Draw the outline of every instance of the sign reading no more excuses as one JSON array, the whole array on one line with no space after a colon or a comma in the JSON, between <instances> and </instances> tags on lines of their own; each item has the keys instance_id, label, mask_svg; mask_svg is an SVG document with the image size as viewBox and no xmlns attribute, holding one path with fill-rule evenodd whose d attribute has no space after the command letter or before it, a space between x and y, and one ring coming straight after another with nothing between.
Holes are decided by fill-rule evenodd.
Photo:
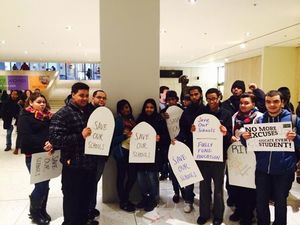
<instances>
[{"instance_id":1,"label":"sign reading no more excuses","mask_svg":"<svg viewBox=\"0 0 300 225\"><path fill-rule=\"evenodd\" d=\"M92 132L91 135L86 138L85 145L85 154L96 155L101 155L108 156L112 138L114 130L115 123L114 118L112 113L108 108L104 107L97 107L93 112L90 117L88 121L87 127L91 128Z\"/></svg>"},{"instance_id":2,"label":"sign reading no more excuses","mask_svg":"<svg viewBox=\"0 0 300 225\"><path fill-rule=\"evenodd\" d=\"M174 174L179 183L180 187L184 187L194 183L196 183L202 180L204 180L190 150L184 143L177 141L176 140L174 145L171 144L169 148L168 158Z\"/></svg>"},{"instance_id":3,"label":"sign reading no more excuses","mask_svg":"<svg viewBox=\"0 0 300 225\"><path fill-rule=\"evenodd\" d=\"M195 119L194 124L196 129L193 133L193 151L195 160L208 161L218 161L223 162L223 136L220 130L221 125L219 121L215 116L208 114L202 114Z\"/></svg>"},{"instance_id":4,"label":"sign reading no more excuses","mask_svg":"<svg viewBox=\"0 0 300 225\"><path fill-rule=\"evenodd\" d=\"M145 122L141 122L135 126L132 130L132 134L130 140L129 161L129 163L154 163L155 161L156 139L156 132L152 126Z\"/></svg>"}]
</instances>

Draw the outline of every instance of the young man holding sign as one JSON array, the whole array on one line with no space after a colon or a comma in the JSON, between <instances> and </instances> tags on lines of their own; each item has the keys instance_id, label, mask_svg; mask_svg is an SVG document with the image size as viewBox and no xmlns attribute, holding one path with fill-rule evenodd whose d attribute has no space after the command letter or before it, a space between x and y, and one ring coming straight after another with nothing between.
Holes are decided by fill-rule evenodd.
<instances>
[{"instance_id":1,"label":"young man holding sign","mask_svg":"<svg viewBox=\"0 0 300 225\"><path fill-rule=\"evenodd\" d=\"M212 194L211 186L212 180L214 183L213 211L212 213L213 219L213 225L218 225L222 224L224 211L223 189L225 168L226 152L227 149L230 144L231 132L232 124L230 112L220 107L220 91L215 88L210 88L206 93L207 106L205 108L205 113L210 114L216 117L221 123L220 130L223 136L223 144L222 148L223 153L223 157L222 161L204 161L206 160L197 161L198 166L200 170L204 180L200 181L200 200L199 205L200 215L197 221L198 224L205 224L210 217L211 213L211 192Z\"/></svg>"},{"instance_id":2,"label":"young man holding sign","mask_svg":"<svg viewBox=\"0 0 300 225\"><path fill-rule=\"evenodd\" d=\"M90 194L93 184L95 165L84 153L85 140L91 133L91 129L86 127L88 118L87 114L84 110L88 103L89 95L89 86L80 82L78 82L72 85L71 93L72 97L69 103L58 111L52 118L49 129L50 141L54 147L54 149L61 149L61 158L60 160L63 165L62 174L63 209L64 219L63 225L87 224L92 225L97 225L98 221L92 221L88 222L88 214Z\"/></svg>"},{"instance_id":3,"label":"young man holding sign","mask_svg":"<svg viewBox=\"0 0 300 225\"><path fill-rule=\"evenodd\" d=\"M97 197L97 191L98 183L102 176L106 161L107 161L108 157L106 156L93 155L89 155L86 157L90 157L95 165L96 166L95 177L93 184L93 188L90 194L89 215L89 219L93 220L94 218L99 216L100 215L100 211L96 209ZM92 101L86 106L87 114L89 117L95 109L106 105L107 94L102 90L96 90L95 92L94 90L92 97Z\"/></svg>"},{"instance_id":4,"label":"young man holding sign","mask_svg":"<svg viewBox=\"0 0 300 225\"><path fill-rule=\"evenodd\" d=\"M196 117L204 112L204 108L203 101L202 91L201 87L197 86L192 86L189 90L189 94L192 102L191 105L186 108L183 113L180 119L179 123L180 129L179 133L173 142L176 140L180 141L184 143L193 151L193 137L191 129L193 124ZM194 187L194 184L190 185L189 185L184 188L184 202L185 200L184 212L189 213L193 210L193 206L194 198L195 195L193 191Z\"/></svg>"},{"instance_id":5,"label":"young man holding sign","mask_svg":"<svg viewBox=\"0 0 300 225\"><path fill-rule=\"evenodd\" d=\"M275 203L275 220L272 225L287 225L287 198L294 179L296 164L296 156L295 152L273 151L256 151L256 166L255 179L257 194L256 202L257 214L257 225L270 225L269 199L272 197ZM258 123L266 123L287 122L292 121L292 117L291 113L284 109L283 98L280 92L273 90L267 93L265 99L266 108L267 110L261 118L260 116ZM299 146L300 142L300 121L298 118L296 126L297 133L291 129L286 133L286 139L293 141ZM251 132L244 132L242 135L242 143L245 144L244 140L251 138Z\"/></svg>"}]
</instances>

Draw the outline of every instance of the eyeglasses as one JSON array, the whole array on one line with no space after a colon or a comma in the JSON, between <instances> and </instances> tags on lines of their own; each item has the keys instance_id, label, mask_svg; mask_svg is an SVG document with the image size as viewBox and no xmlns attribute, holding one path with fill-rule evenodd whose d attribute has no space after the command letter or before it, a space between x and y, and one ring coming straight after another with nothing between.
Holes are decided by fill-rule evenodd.
<instances>
[{"instance_id":1,"label":"eyeglasses","mask_svg":"<svg viewBox=\"0 0 300 225\"><path fill-rule=\"evenodd\" d=\"M106 97L98 96L98 97L95 98L99 99L106 100Z\"/></svg>"},{"instance_id":2,"label":"eyeglasses","mask_svg":"<svg viewBox=\"0 0 300 225\"><path fill-rule=\"evenodd\" d=\"M206 98L206 100L207 102L212 101L217 101L219 99L217 98Z\"/></svg>"}]
</instances>

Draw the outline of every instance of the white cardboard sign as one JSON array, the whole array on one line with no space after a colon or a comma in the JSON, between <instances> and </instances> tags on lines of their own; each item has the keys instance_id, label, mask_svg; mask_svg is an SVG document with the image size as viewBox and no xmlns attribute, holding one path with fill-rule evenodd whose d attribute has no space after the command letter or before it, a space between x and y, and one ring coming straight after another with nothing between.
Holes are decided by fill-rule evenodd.
<instances>
[{"instance_id":1,"label":"white cardboard sign","mask_svg":"<svg viewBox=\"0 0 300 225\"><path fill-rule=\"evenodd\" d=\"M33 154L32 155L30 174L30 183L32 184L37 183L48 180L52 178L58 177L61 173L62 169L62 165L60 162L60 150L56 150L52 155L49 155L48 152L37 153Z\"/></svg>"},{"instance_id":2,"label":"white cardboard sign","mask_svg":"<svg viewBox=\"0 0 300 225\"><path fill-rule=\"evenodd\" d=\"M114 130L115 124L114 118L112 112L106 107L97 107L93 112L90 117L88 121L87 127L91 128L92 132L91 135L86 138L85 143L85 154L94 155L101 155L108 156L109 154L110 147Z\"/></svg>"},{"instance_id":3,"label":"white cardboard sign","mask_svg":"<svg viewBox=\"0 0 300 225\"><path fill-rule=\"evenodd\" d=\"M255 172L256 164L255 153L252 151L247 151L247 149L240 143L242 142L235 142L229 146L227 153L228 157L227 161L229 181L229 184L232 185L255 189L256 188L255 183Z\"/></svg>"},{"instance_id":4,"label":"white cardboard sign","mask_svg":"<svg viewBox=\"0 0 300 225\"><path fill-rule=\"evenodd\" d=\"M215 116L208 114L202 114L197 117L194 122L196 129L193 133L193 152L195 160L206 161L216 161L223 162L223 136L220 130L221 125L219 120Z\"/></svg>"},{"instance_id":5,"label":"white cardboard sign","mask_svg":"<svg viewBox=\"0 0 300 225\"><path fill-rule=\"evenodd\" d=\"M183 111L180 107L176 106L171 106L165 111L168 113L169 117L170 118L166 119L167 126L171 140L175 138L178 134L180 130L179 125L179 121L181 116L183 112Z\"/></svg>"},{"instance_id":6,"label":"white cardboard sign","mask_svg":"<svg viewBox=\"0 0 300 225\"><path fill-rule=\"evenodd\" d=\"M132 134L130 140L129 161L129 163L153 163L155 162L156 142L156 132L152 126L145 122L141 122L135 126L132 130Z\"/></svg>"},{"instance_id":7,"label":"white cardboard sign","mask_svg":"<svg viewBox=\"0 0 300 225\"><path fill-rule=\"evenodd\" d=\"M247 151L283 151L294 152L294 142L286 139L286 134L292 130L292 126L291 122L280 122L276 123L270 123L250 124L244 125L246 131L251 132L251 138L247 140Z\"/></svg>"},{"instance_id":8,"label":"white cardboard sign","mask_svg":"<svg viewBox=\"0 0 300 225\"><path fill-rule=\"evenodd\" d=\"M179 141L175 141L174 145L171 144L169 148L168 159L174 173L179 183L180 187L184 187L201 181L203 178L190 150L185 144Z\"/></svg>"}]
</instances>

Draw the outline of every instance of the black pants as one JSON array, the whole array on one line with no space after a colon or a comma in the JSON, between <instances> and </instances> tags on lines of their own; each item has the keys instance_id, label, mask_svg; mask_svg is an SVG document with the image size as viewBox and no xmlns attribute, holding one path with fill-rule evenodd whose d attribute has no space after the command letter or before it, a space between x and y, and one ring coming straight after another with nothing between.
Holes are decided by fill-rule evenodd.
<instances>
[{"instance_id":1,"label":"black pants","mask_svg":"<svg viewBox=\"0 0 300 225\"><path fill-rule=\"evenodd\" d=\"M63 210L64 220L63 225L85 225L87 221L88 217L88 208L90 200L90 196L89 193L91 192L94 176L95 178L95 173L93 170L89 170L81 168L74 168L64 165L62 172L62 181L63 203Z\"/></svg>"},{"instance_id":2,"label":"black pants","mask_svg":"<svg viewBox=\"0 0 300 225\"><path fill-rule=\"evenodd\" d=\"M129 154L129 150L122 149L124 157L122 159L118 159L116 163L117 165L117 190L120 203L120 204L125 203L128 201L129 196L130 192L136 181L137 177L137 171L136 166L137 165L128 163Z\"/></svg>"}]
</instances>

